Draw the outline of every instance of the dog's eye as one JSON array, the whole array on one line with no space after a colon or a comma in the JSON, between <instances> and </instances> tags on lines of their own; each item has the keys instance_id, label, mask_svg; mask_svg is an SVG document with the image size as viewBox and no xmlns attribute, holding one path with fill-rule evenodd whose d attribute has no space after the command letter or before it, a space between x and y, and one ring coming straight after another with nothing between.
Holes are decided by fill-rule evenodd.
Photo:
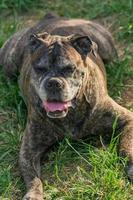
<instances>
[{"instance_id":1,"label":"dog's eye","mask_svg":"<svg viewBox=\"0 0 133 200\"><path fill-rule=\"evenodd\" d=\"M61 71L62 75L67 76L72 74L75 70L76 69L72 66L68 66L64 67Z\"/></svg>"},{"instance_id":2,"label":"dog's eye","mask_svg":"<svg viewBox=\"0 0 133 200\"><path fill-rule=\"evenodd\" d=\"M43 66L37 65L35 67L34 65L34 70L38 73L46 73L48 70L49 69Z\"/></svg>"}]
</instances>

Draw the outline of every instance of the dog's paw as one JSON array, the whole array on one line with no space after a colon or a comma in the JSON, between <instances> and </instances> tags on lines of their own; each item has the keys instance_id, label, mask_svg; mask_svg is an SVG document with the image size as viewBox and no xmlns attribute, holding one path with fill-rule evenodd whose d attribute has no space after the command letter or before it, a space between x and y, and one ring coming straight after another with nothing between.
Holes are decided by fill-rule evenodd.
<instances>
[{"instance_id":1,"label":"dog's paw","mask_svg":"<svg viewBox=\"0 0 133 200\"><path fill-rule=\"evenodd\" d=\"M42 195L34 192L30 192L28 193L24 196L22 200L44 200Z\"/></svg>"}]
</instances>

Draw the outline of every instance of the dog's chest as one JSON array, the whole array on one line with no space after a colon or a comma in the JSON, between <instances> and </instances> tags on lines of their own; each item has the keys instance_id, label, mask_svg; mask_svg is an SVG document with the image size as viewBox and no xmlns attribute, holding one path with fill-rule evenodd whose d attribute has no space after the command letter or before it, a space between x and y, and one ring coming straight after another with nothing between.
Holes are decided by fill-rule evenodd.
<instances>
[{"instance_id":1,"label":"dog's chest","mask_svg":"<svg viewBox=\"0 0 133 200\"><path fill-rule=\"evenodd\" d=\"M84 128L83 129L85 122L85 117L82 118L75 121L71 121L67 124L64 124L65 131L66 135L67 135L74 139L82 138L84 134L83 130Z\"/></svg>"},{"instance_id":2,"label":"dog's chest","mask_svg":"<svg viewBox=\"0 0 133 200\"><path fill-rule=\"evenodd\" d=\"M70 137L73 139L78 139L83 138L86 134L85 125L88 120L89 120L90 114L90 109L88 105L87 106L83 106L75 111L73 110L72 110L69 112L67 117L63 119L57 120L54 121L55 124L58 128L62 134L62 135Z\"/></svg>"}]
</instances>

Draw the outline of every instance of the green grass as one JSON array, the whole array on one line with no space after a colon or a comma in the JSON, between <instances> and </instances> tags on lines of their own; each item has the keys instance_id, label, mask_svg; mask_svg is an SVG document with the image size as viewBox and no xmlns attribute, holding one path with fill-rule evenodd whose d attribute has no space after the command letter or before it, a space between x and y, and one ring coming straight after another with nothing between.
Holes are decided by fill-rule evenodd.
<instances>
[{"instance_id":1,"label":"green grass","mask_svg":"<svg viewBox=\"0 0 133 200\"><path fill-rule=\"evenodd\" d=\"M124 81L127 77L131 79L133 78L133 69L128 67L130 60L131 62L131 56L130 58L126 57L124 57L124 59L119 62L114 64L110 64L107 68L106 70L107 72L108 86L110 95L117 99L117 98L121 96L121 93L123 89L126 85L127 83L128 85L128 81L125 85L125 81Z\"/></svg>"},{"instance_id":2,"label":"green grass","mask_svg":"<svg viewBox=\"0 0 133 200\"><path fill-rule=\"evenodd\" d=\"M48 200L129 200L133 200L133 186L129 182L125 173L124 168L126 161L118 157L116 149L117 140L113 139L107 149L103 148L97 149L91 145L86 141L73 142L65 138L59 145L58 147L55 147L49 155L49 159L43 166L44 194ZM56 12L61 15L68 17L97 18L102 19L104 18L112 24L113 34L116 41L123 47L123 54L121 57L119 62L112 65L107 66L108 87L111 96L118 100L122 98L123 89L128 88L128 80L133 80L133 63L132 59L133 53L133 11L133 0L122 0L118 1L114 0L106 1L108 0L81 0L83 1L69 0L65 1L61 0L49 1L40 1L22 0L16 0L12 1L6 0L0 0L0 10L1 14L0 21L0 47L4 42L4 41L20 28L23 22L22 15L36 15L43 16L46 12L51 10ZM21 199L25 192L25 187L21 178L18 165L18 155L22 136L26 120L26 109L20 94L17 84L13 82L8 82L4 76L1 68L0 73L0 200L17 200ZM132 110L133 106L130 107Z\"/></svg>"},{"instance_id":3,"label":"green grass","mask_svg":"<svg viewBox=\"0 0 133 200\"><path fill-rule=\"evenodd\" d=\"M70 143L67 139L62 143L61 143L57 151L52 158L50 156L50 160L55 160L55 162L50 162L49 165L44 168L45 172L50 176L52 181L49 184L49 181L45 181L45 194L48 199L54 199L73 200L78 199L87 200L102 199L107 200L119 199L119 200L123 199L127 199L131 197L130 190L130 185L124 181L125 175L122 169L124 164L120 164L120 159L117 155L115 142L113 147L111 144L106 150L102 149L99 150L92 147L86 143L82 142L74 143ZM54 173L54 175L50 175Z\"/></svg>"},{"instance_id":4,"label":"green grass","mask_svg":"<svg viewBox=\"0 0 133 200\"><path fill-rule=\"evenodd\" d=\"M35 0L34 1L30 0L0 0L0 11L1 11L5 10L4 11L8 9L9 10L14 12L18 11L16 12L26 11L30 9L31 8L35 8L33 7L39 6L37 7L41 6L41 1Z\"/></svg>"}]
</instances>

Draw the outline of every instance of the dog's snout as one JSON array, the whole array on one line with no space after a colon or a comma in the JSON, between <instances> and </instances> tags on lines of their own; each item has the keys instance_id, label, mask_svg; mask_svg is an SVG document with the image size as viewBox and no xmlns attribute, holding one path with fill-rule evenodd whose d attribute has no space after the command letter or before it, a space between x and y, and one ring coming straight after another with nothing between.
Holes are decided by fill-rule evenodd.
<instances>
[{"instance_id":1,"label":"dog's snout","mask_svg":"<svg viewBox=\"0 0 133 200\"><path fill-rule=\"evenodd\" d=\"M57 78L50 78L50 79L46 81L45 85L46 89L59 89L63 88L63 81L61 79Z\"/></svg>"}]
</instances>

